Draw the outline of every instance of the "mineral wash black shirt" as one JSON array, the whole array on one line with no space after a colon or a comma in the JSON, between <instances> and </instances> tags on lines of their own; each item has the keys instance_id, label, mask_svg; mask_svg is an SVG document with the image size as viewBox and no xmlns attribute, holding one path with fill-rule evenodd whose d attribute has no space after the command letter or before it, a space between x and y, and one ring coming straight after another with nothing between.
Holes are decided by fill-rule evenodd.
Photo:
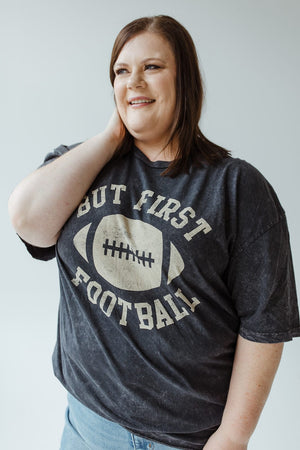
<instances>
[{"instance_id":1,"label":"mineral wash black shirt","mask_svg":"<svg viewBox=\"0 0 300 450\"><path fill-rule=\"evenodd\" d=\"M139 435L176 447L187 449L201 449L208 438L220 423L227 395L238 333L248 340L265 343L275 343L289 340L300 334L295 284L285 214L271 186L257 170L245 161L228 157L217 165L190 169L190 173L171 178L160 176L169 163L160 161L152 162L135 147L128 155L106 164L64 227L55 249L59 269L61 293L57 343L53 357L55 374L71 394L96 413L118 423ZM54 248L40 249L27 245L33 256L47 260L54 256ZM48 163L73 147L60 146L45 159Z\"/></svg>"}]
</instances>

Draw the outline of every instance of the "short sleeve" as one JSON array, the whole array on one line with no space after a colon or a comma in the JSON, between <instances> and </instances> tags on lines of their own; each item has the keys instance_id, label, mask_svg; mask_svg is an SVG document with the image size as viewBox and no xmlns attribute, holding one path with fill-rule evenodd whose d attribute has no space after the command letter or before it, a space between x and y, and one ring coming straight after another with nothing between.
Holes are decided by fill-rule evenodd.
<instances>
[{"instance_id":1,"label":"short sleeve","mask_svg":"<svg viewBox=\"0 0 300 450\"><path fill-rule=\"evenodd\" d=\"M56 148L52 151L46 154L46 155L43 162L40 166L41 167L48 164L52 162L56 159L61 156L65 153L79 145L81 143L77 143L69 146L63 145L61 145Z\"/></svg>"},{"instance_id":2,"label":"short sleeve","mask_svg":"<svg viewBox=\"0 0 300 450\"><path fill-rule=\"evenodd\" d=\"M55 245L50 247L42 248L43 247L38 247L28 243L21 238L20 239L25 245L27 250L33 258L44 261L52 260L55 256ZM79 145L79 143L68 146L64 145L59 146L52 151L47 154L43 162L39 167L46 165L52 162L59 157L63 155L63 154Z\"/></svg>"},{"instance_id":3,"label":"short sleeve","mask_svg":"<svg viewBox=\"0 0 300 450\"><path fill-rule=\"evenodd\" d=\"M231 259L228 274L228 284L240 322L240 336L253 341L265 343L274 343L288 341L294 337L300 336L299 315L293 267L287 224L285 214L279 221L268 228L253 240L243 246Z\"/></svg>"},{"instance_id":4,"label":"short sleeve","mask_svg":"<svg viewBox=\"0 0 300 450\"><path fill-rule=\"evenodd\" d=\"M27 250L34 259L42 260L43 261L48 261L54 258L56 253L55 252L55 245L54 245L50 247L46 247L44 248L35 246L25 241L19 236L21 240L25 245Z\"/></svg>"}]
</instances>

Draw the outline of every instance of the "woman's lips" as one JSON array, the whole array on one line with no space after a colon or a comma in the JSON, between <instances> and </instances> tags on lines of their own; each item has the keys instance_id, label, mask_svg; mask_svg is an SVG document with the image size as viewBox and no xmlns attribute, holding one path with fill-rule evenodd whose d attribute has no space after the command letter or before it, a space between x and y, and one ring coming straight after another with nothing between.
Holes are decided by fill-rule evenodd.
<instances>
[{"instance_id":1,"label":"woman's lips","mask_svg":"<svg viewBox=\"0 0 300 450\"><path fill-rule=\"evenodd\" d=\"M155 100L147 97L134 97L129 99L129 104L133 106L142 106L150 104L154 102L155 102Z\"/></svg>"}]
</instances>

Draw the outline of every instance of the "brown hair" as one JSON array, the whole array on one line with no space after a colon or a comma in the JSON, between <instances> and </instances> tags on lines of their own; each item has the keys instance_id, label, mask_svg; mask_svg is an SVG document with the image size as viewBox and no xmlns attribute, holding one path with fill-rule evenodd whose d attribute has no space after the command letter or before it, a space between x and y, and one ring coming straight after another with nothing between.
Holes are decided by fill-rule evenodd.
<instances>
[{"instance_id":1,"label":"brown hair","mask_svg":"<svg viewBox=\"0 0 300 450\"><path fill-rule=\"evenodd\" d=\"M163 174L175 176L181 173L186 173L192 164L200 166L204 163L213 164L230 155L230 152L208 140L201 131L198 124L200 119L204 97L203 84L200 72L196 50L192 38L186 29L177 21L171 17L163 15L149 17L144 17L132 21L121 30L115 41L112 52L110 66L110 79L113 86L115 81L114 65L123 47L130 39L139 34L146 31L157 33L166 39L170 45L175 56L176 66L176 97L175 118L169 142L176 136L179 144L176 156ZM117 152L118 155L125 154L132 148L133 138L126 129L125 137Z\"/></svg>"}]
</instances>

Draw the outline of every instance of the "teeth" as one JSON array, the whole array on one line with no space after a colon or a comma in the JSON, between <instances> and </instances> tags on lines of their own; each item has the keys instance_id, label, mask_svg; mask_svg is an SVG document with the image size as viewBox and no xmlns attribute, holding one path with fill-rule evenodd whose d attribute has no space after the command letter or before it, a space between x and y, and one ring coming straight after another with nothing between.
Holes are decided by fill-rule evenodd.
<instances>
[{"instance_id":1,"label":"teeth","mask_svg":"<svg viewBox=\"0 0 300 450\"><path fill-rule=\"evenodd\" d=\"M135 100L130 102L130 104L134 105L135 104L150 103L154 102L154 100L147 100L143 99L145 100Z\"/></svg>"}]
</instances>

